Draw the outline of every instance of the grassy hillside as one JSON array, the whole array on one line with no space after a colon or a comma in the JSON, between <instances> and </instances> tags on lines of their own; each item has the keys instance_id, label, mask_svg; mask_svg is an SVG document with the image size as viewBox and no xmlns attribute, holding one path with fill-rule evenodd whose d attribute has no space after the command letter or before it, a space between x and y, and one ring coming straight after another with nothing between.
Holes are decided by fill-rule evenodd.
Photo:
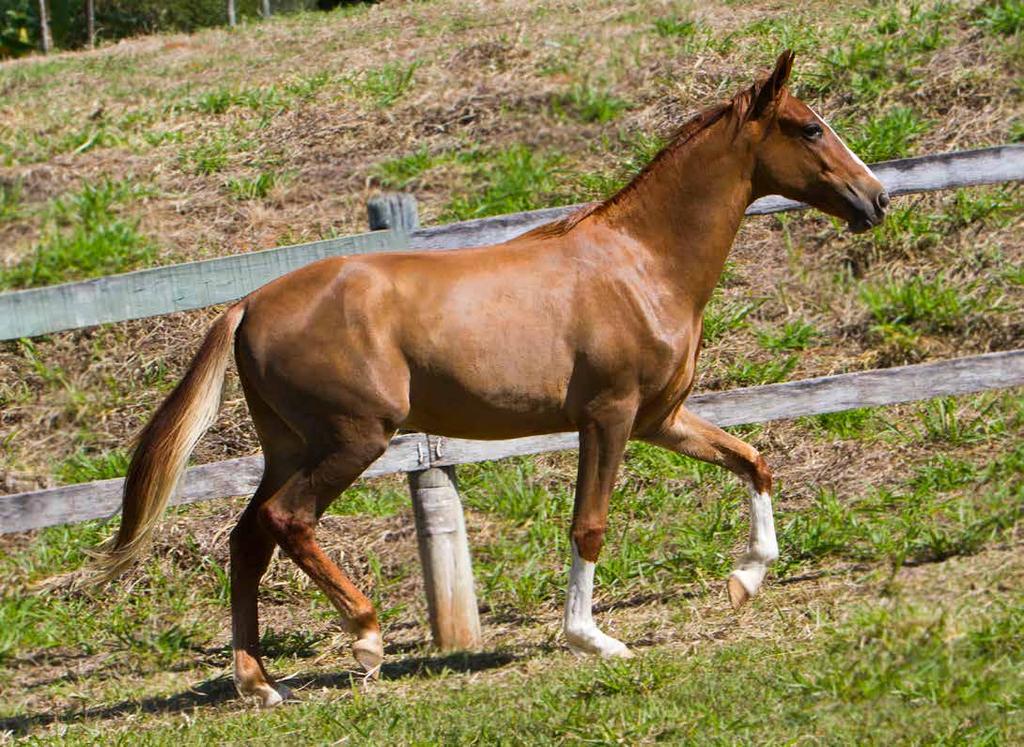
<instances>
[{"instance_id":1,"label":"grassy hillside","mask_svg":"<svg viewBox=\"0 0 1024 747\"><path fill-rule=\"evenodd\" d=\"M233 698L229 680L226 537L243 499L171 511L151 561L108 594L32 593L31 584L77 566L108 529L95 523L0 538L0 732L49 738L167 742L189 736L215 741L525 742L530 741L958 742L1007 743L1023 739L1021 663L1024 391L1017 390L738 429L776 468L781 555L764 593L739 615L730 612L721 583L747 533L742 489L732 476L649 447L632 446L613 504L611 537L598 572L599 618L641 653L633 664L580 663L563 651L558 626L574 468L570 454L461 469L487 642L485 652L441 658L430 652L406 488L398 478L366 481L340 499L322 525L323 543L381 607L389 649L384 682L367 687L349 680L347 642L328 603L287 561L274 563L263 590L265 642L274 672L292 675L302 703L266 717ZM0 290L28 287L365 230L365 198L378 189L412 190L427 224L602 197L624 182L687 116L743 86L785 47L796 49L795 86L867 161L1010 142L1023 138L1024 11L1016 0L977 3L909 2L461 3L440 1L362 6L183 36L147 37L88 52L0 64ZM1024 234L1021 187L1007 185L896 199L885 226L857 238L818 213L747 220L707 317L700 391L1024 347ZM0 490L10 492L122 474L131 436L177 380L216 309L0 344ZM220 419L195 452L199 463L252 452L257 448L236 380L231 380Z\"/></svg>"}]
</instances>

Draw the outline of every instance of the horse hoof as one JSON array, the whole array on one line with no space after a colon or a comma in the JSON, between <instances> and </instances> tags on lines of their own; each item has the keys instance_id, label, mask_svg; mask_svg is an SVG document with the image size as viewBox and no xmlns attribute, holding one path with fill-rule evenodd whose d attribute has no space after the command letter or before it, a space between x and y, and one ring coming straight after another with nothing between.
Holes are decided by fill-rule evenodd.
<instances>
[{"instance_id":1,"label":"horse hoof","mask_svg":"<svg viewBox=\"0 0 1024 747\"><path fill-rule=\"evenodd\" d=\"M378 635L372 634L371 636L355 641L352 646L352 653L369 678L378 679L384 655L382 644Z\"/></svg>"},{"instance_id":2,"label":"horse hoof","mask_svg":"<svg viewBox=\"0 0 1024 747\"><path fill-rule=\"evenodd\" d=\"M569 643L568 647L571 653L580 658L589 658L595 656L599 656L602 658L613 658L630 659L635 657L634 652L624 645L608 650L600 650L585 648Z\"/></svg>"},{"instance_id":3,"label":"horse hoof","mask_svg":"<svg viewBox=\"0 0 1024 747\"><path fill-rule=\"evenodd\" d=\"M734 575L729 577L727 584L727 588L731 604L734 610L740 609L744 604L750 600L751 595L739 579Z\"/></svg>"},{"instance_id":4,"label":"horse hoof","mask_svg":"<svg viewBox=\"0 0 1024 747\"><path fill-rule=\"evenodd\" d=\"M635 653L629 648L625 646L605 656L611 658L615 658L630 659L635 658Z\"/></svg>"},{"instance_id":5,"label":"horse hoof","mask_svg":"<svg viewBox=\"0 0 1024 747\"><path fill-rule=\"evenodd\" d=\"M580 657L589 656L599 656L603 658L622 658L626 659L635 657L633 652L622 642L605 634L595 628L589 635L574 634L566 631L567 645L573 654Z\"/></svg>"},{"instance_id":6,"label":"horse hoof","mask_svg":"<svg viewBox=\"0 0 1024 747\"><path fill-rule=\"evenodd\" d=\"M287 700L293 700L293 695L289 689L280 685L276 687L268 685L264 685L251 694L258 699L260 707L265 709L274 708L282 704Z\"/></svg>"}]
</instances>

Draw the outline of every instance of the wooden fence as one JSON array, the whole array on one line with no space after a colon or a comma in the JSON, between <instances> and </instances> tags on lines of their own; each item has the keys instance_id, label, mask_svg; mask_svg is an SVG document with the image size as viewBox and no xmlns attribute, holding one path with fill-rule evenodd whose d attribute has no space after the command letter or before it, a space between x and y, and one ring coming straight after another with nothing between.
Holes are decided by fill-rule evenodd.
<instances>
[{"instance_id":1,"label":"wooden fence","mask_svg":"<svg viewBox=\"0 0 1024 747\"><path fill-rule=\"evenodd\" d=\"M541 224L568 214L578 205L520 213L420 229L417 224L394 225L388 230L143 270L86 281L0 294L0 340L28 337L99 324L162 315L236 300L276 277L324 257L384 251L452 249L501 242ZM1012 145L886 162L871 167L893 195L1024 180L1024 145ZM750 216L804 208L802 204L772 195L754 202L746 212Z\"/></svg>"},{"instance_id":2,"label":"wooden fence","mask_svg":"<svg viewBox=\"0 0 1024 747\"><path fill-rule=\"evenodd\" d=\"M137 272L79 283L0 294L0 338L5 339L168 313L233 300L287 271L325 256L402 249L447 249L501 241L567 213L572 207L535 211L419 230L414 201L402 195L373 199L368 207L373 233ZM480 642L480 631L463 513L455 482L455 465L574 448L579 444L575 433L496 441L452 439L417 433L396 436L386 453L365 472L369 476L401 472L408 473L434 640L440 648L472 648ZM1024 385L1024 349L919 365L855 373L693 396L687 401L690 409L722 427ZM899 194L1024 179L1024 146L1003 147L890 162L872 167L892 193ZM111 516L120 508L122 480L117 479L0 496L0 534ZM257 455L187 469L173 505L252 493L262 475L262 457ZM763 214L806 206L773 196L754 203L747 214Z\"/></svg>"}]
</instances>

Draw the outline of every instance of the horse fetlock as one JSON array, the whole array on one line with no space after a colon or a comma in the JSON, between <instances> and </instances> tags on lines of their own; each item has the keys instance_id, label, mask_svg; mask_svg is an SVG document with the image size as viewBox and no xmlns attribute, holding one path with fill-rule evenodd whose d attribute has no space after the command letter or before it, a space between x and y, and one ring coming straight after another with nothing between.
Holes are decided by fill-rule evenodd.
<instances>
[{"instance_id":1,"label":"horse fetlock","mask_svg":"<svg viewBox=\"0 0 1024 747\"><path fill-rule=\"evenodd\" d=\"M382 643L379 633L374 632L366 634L353 643L352 650L354 656L368 677L374 679L379 678L380 669L384 658L384 652Z\"/></svg>"}]
</instances>

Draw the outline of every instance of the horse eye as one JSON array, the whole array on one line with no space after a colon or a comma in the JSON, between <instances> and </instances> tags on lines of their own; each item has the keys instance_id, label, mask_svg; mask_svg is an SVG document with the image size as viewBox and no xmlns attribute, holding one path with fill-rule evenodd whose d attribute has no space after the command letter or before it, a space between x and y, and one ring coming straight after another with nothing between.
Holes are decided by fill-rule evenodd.
<instances>
[{"instance_id":1,"label":"horse eye","mask_svg":"<svg viewBox=\"0 0 1024 747\"><path fill-rule=\"evenodd\" d=\"M803 136L809 139L817 139L824 133L820 125L816 123L811 123L803 126Z\"/></svg>"}]
</instances>

